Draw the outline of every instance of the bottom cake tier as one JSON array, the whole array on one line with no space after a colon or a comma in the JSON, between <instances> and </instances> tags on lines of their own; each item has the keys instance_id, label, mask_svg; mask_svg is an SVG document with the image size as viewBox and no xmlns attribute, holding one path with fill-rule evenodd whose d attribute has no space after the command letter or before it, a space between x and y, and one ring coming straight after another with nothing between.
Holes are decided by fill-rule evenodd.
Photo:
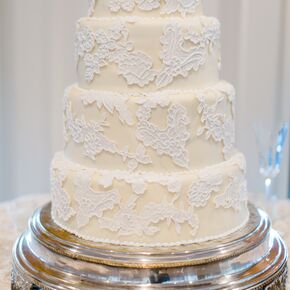
<instances>
[{"instance_id":1,"label":"bottom cake tier","mask_svg":"<svg viewBox=\"0 0 290 290\"><path fill-rule=\"evenodd\" d=\"M249 213L247 205L247 187L245 177L245 161L242 154L237 154L225 162L199 170L164 174L159 174L151 172L141 173L134 173L126 171L102 171L81 166L68 160L63 153L58 153L53 160L51 171L52 217L57 225L83 239L98 242L102 242L119 245L136 246L171 246L201 242L221 238L235 232L246 224L249 218Z\"/></svg>"}]
</instances>

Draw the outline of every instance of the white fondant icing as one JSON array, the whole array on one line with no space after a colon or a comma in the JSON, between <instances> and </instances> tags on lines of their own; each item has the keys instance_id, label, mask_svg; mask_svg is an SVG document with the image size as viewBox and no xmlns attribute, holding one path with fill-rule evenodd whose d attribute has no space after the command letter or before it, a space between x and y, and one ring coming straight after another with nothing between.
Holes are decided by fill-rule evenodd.
<instances>
[{"instance_id":1,"label":"white fondant icing","mask_svg":"<svg viewBox=\"0 0 290 290\"><path fill-rule=\"evenodd\" d=\"M222 85L218 90L222 93L216 99L209 104L206 96L201 90L198 94L199 103L198 110L199 115L200 113L202 126L197 130L197 136L205 135L205 139L212 139L216 142L221 142L223 145L223 152L225 159L229 158L232 154L234 149L235 135L235 127L234 118L235 114L234 110L235 96L235 92L233 88L226 89L225 91ZM231 107L231 114L226 114L218 108L223 104L226 98Z\"/></svg>"},{"instance_id":2,"label":"white fondant icing","mask_svg":"<svg viewBox=\"0 0 290 290\"><path fill-rule=\"evenodd\" d=\"M201 242L222 237L239 229L248 221L246 170L244 157L234 149L235 92L231 85L219 81L220 55L220 26L217 19L202 16L201 0L89 0L89 17L80 19L75 42L78 82L66 90L64 104L64 130L66 143L64 152L56 154L51 167L52 216L56 224L82 238L93 241L133 246L168 246Z\"/></svg>"},{"instance_id":3,"label":"white fondant icing","mask_svg":"<svg viewBox=\"0 0 290 290\"><path fill-rule=\"evenodd\" d=\"M77 86L70 87L65 94L65 122L67 146L65 150L67 155L71 160L85 165L102 169L118 169L167 171L199 168L220 162L231 156L233 152L234 131L228 130L224 120L234 129L234 118L233 111L234 91L231 85L221 82L214 86L200 90L186 91L167 91L152 93L135 93L127 94L87 90L81 89Z\"/></svg>"},{"instance_id":4,"label":"white fondant icing","mask_svg":"<svg viewBox=\"0 0 290 290\"><path fill-rule=\"evenodd\" d=\"M158 155L169 155L174 163L184 168L189 168L189 162L188 153L186 148L186 144L190 137L188 127L190 120L187 114L186 108L178 104L171 105L168 111L166 128L159 129L156 125L150 122L152 110L160 106L161 108L168 107L169 103L169 99L164 97L157 98L152 97L139 101L141 105L136 114L138 121L136 134L136 138L146 146L152 147L156 151Z\"/></svg>"},{"instance_id":5,"label":"white fondant icing","mask_svg":"<svg viewBox=\"0 0 290 290\"><path fill-rule=\"evenodd\" d=\"M89 5L88 16L93 16L95 12L96 4L96 0L88 0Z\"/></svg>"},{"instance_id":6,"label":"white fondant icing","mask_svg":"<svg viewBox=\"0 0 290 290\"><path fill-rule=\"evenodd\" d=\"M87 87L99 89L107 84L108 88L116 84L116 91L125 91L129 88L143 88L147 90L175 87L180 80L184 80L191 76L198 86L198 78L202 78L205 67L212 70L212 74L218 71L220 26L218 21L214 18L200 17L191 21L175 19L158 21L146 19L132 18L127 17L113 21L109 19L84 19L79 22L75 45L79 79L82 87ZM144 35L141 40L139 34L150 24L155 31L150 34ZM113 75L116 81L112 82ZM150 46L153 40L154 46Z\"/></svg>"},{"instance_id":7,"label":"white fondant icing","mask_svg":"<svg viewBox=\"0 0 290 290\"><path fill-rule=\"evenodd\" d=\"M157 9L161 7L161 0L109 0L107 6L110 12L118 12L121 10L128 12L132 12L136 7L142 11L151 11ZM196 9L199 4L200 4L200 0L165 0L164 7L160 10L161 14L173 14L177 12L182 13L180 14L185 15L188 13L193 13Z\"/></svg>"},{"instance_id":8,"label":"white fondant icing","mask_svg":"<svg viewBox=\"0 0 290 290\"><path fill-rule=\"evenodd\" d=\"M81 236L89 235L97 240L113 240L118 239L121 244L127 241L146 243L177 243L181 241L191 241L195 239L207 239L212 236L216 236L222 232L229 232L247 219L247 200L245 194L244 158L240 153L226 162L200 170L166 174L157 174L153 172L146 172L131 173L127 171L101 171L84 167L69 161L62 153L58 153L52 164L52 181L60 177L61 181L66 180L66 182L59 182L57 187L52 187L57 193L65 191L70 206L71 215L67 216L67 207L61 208L58 199L53 199L53 213L55 221L69 228L74 227L76 233ZM210 214L216 221L215 227L205 227L204 218ZM226 217L228 221L225 225L222 220ZM204 192L203 196L197 196L200 191ZM158 189L158 194L154 193L153 188ZM166 235L170 229L170 236ZM219 207L223 208L222 212Z\"/></svg>"},{"instance_id":9,"label":"white fondant icing","mask_svg":"<svg viewBox=\"0 0 290 290\"><path fill-rule=\"evenodd\" d=\"M200 14L202 11L201 0L98 0L97 2L94 0L89 0L89 16L100 16L109 15L114 16L130 14L146 16L153 15L167 16L176 15L187 16Z\"/></svg>"}]
</instances>

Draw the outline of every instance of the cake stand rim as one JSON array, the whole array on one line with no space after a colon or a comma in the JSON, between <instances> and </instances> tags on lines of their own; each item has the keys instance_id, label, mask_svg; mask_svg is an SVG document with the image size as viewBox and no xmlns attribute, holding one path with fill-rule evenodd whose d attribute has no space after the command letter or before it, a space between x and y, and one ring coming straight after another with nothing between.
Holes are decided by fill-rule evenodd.
<instances>
[{"instance_id":1,"label":"cake stand rim","mask_svg":"<svg viewBox=\"0 0 290 290\"><path fill-rule=\"evenodd\" d=\"M112 266L118 266L130 268L146 268L177 267L199 265L234 257L249 251L257 246L257 240L260 244L267 239L271 225L268 217L264 212L250 204L249 206L250 214L254 214L254 218L260 217L251 232L241 236L240 239L247 237L244 241L245 247L240 247L237 241L230 241L224 244L220 240L210 241L209 244L213 244L211 248L191 249L193 245L179 246L177 252L176 247L161 248L167 250L167 252L160 254L158 247L153 249L159 253L150 253L151 247L147 253L144 247L125 247L123 246L117 247L111 244L95 243L81 239L60 228L53 222L50 212L50 203L48 203L34 213L30 221L30 229L35 239L44 246L57 253L63 255L76 259ZM69 237L69 241L65 238L57 236L50 232L51 228L46 227L51 222L53 223L52 228L64 235ZM43 224L42 217L44 212L49 220L48 224ZM233 244L236 245L235 249L227 252ZM208 253L212 250L212 254L205 257L204 253ZM137 255L142 263L136 261ZM137 249L142 249L142 252L138 252ZM258 239L253 242L254 237ZM219 252L219 256L215 255ZM73 242L70 241L73 237ZM101 245L103 247L97 248Z\"/></svg>"},{"instance_id":2,"label":"cake stand rim","mask_svg":"<svg viewBox=\"0 0 290 290\"><path fill-rule=\"evenodd\" d=\"M287 274L287 265L288 251L284 242L280 236L275 230L271 230L271 233L276 241L278 249L276 249L278 256L273 256L276 258L271 260L272 264L268 266L267 270L261 271L259 270L256 274L252 273L251 279L247 279L238 273L231 276L233 284L228 283L227 287L219 288L218 286L222 284L217 284L217 288L201 288L204 289L237 289L231 286L238 286L238 289L248 289L255 290L262 289L272 283L279 283L279 279L284 279ZM44 289L69 289L65 287L50 288L50 285L54 285L52 280L42 280L48 276L40 276L46 274L41 271L41 275L37 277L36 272L28 279L30 269L25 269L28 263L25 264L25 261L22 261L22 265L18 265L21 259L19 252L23 251L23 240L25 240L25 235L24 233L16 244L15 244L13 252L13 257L14 271L19 271L18 273L28 280L32 283ZM120 287L120 289L143 289L150 286L153 289L173 289L173 284L165 285L161 284L155 285L139 285L135 288L136 285L128 285L128 287L122 283L117 283L113 281L104 284L113 288L115 287ZM260 268L259 264L268 263L265 256L263 262L253 266L256 270ZM177 288L180 289L190 289L188 288L183 288L187 285L179 284ZM68 288L71 289L83 289L81 288ZM274 251L273 245L271 249L271 251ZM99 282L96 286L103 284ZM27 253L22 253L25 257ZM243 275L247 275L246 271ZM275 267L272 267L273 263ZM107 289L106 287L101 289ZM244 283L242 284L237 284L238 283ZM252 284L245 284L250 283Z\"/></svg>"}]
</instances>

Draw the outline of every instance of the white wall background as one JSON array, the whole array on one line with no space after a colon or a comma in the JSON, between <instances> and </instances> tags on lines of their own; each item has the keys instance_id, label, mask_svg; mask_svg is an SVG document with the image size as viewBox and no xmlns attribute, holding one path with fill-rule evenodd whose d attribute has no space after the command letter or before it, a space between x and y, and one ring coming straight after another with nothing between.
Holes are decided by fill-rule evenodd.
<instances>
[{"instance_id":1,"label":"white wall background","mask_svg":"<svg viewBox=\"0 0 290 290\"><path fill-rule=\"evenodd\" d=\"M24 0L0 0L0 151L0 200L31 193L49 192L49 164L54 152L62 148L62 97L65 86L75 81L73 43L76 19L86 14L86 0ZM223 67L222 78L227 79L235 85L238 91L237 112L237 145L246 155L248 162L249 187L252 192L262 191L262 181L258 173L257 155L252 125L257 120L267 120L274 124L281 120L289 120L290 102L290 0L204 0L206 14L216 16L221 20L223 31L222 41L223 53ZM284 165L284 170L278 181L277 190L282 197L287 195L289 176L288 165L289 155L286 155Z\"/></svg>"}]
</instances>

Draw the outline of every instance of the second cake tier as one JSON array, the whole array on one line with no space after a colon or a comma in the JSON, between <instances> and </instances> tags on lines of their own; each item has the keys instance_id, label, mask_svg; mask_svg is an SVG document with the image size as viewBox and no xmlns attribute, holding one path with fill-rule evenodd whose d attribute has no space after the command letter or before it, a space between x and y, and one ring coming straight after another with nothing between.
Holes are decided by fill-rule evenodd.
<instances>
[{"instance_id":1,"label":"second cake tier","mask_svg":"<svg viewBox=\"0 0 290 290\"><path fill-rule=\"evenodd\" d=\"M105 170L151 171L158 172L172 172L197 169L216 164L230 158L235 151L235 126L234 122L235 94L234 88L226 82L220 82L215 85L207 88L190 91L167 91L156 93L131 93L125 94L82 89L75 85L67 89L65 96L65 105L64 114L66 147L65 154L69 160L84 166Z\"/></svg>"}]
</instances>

